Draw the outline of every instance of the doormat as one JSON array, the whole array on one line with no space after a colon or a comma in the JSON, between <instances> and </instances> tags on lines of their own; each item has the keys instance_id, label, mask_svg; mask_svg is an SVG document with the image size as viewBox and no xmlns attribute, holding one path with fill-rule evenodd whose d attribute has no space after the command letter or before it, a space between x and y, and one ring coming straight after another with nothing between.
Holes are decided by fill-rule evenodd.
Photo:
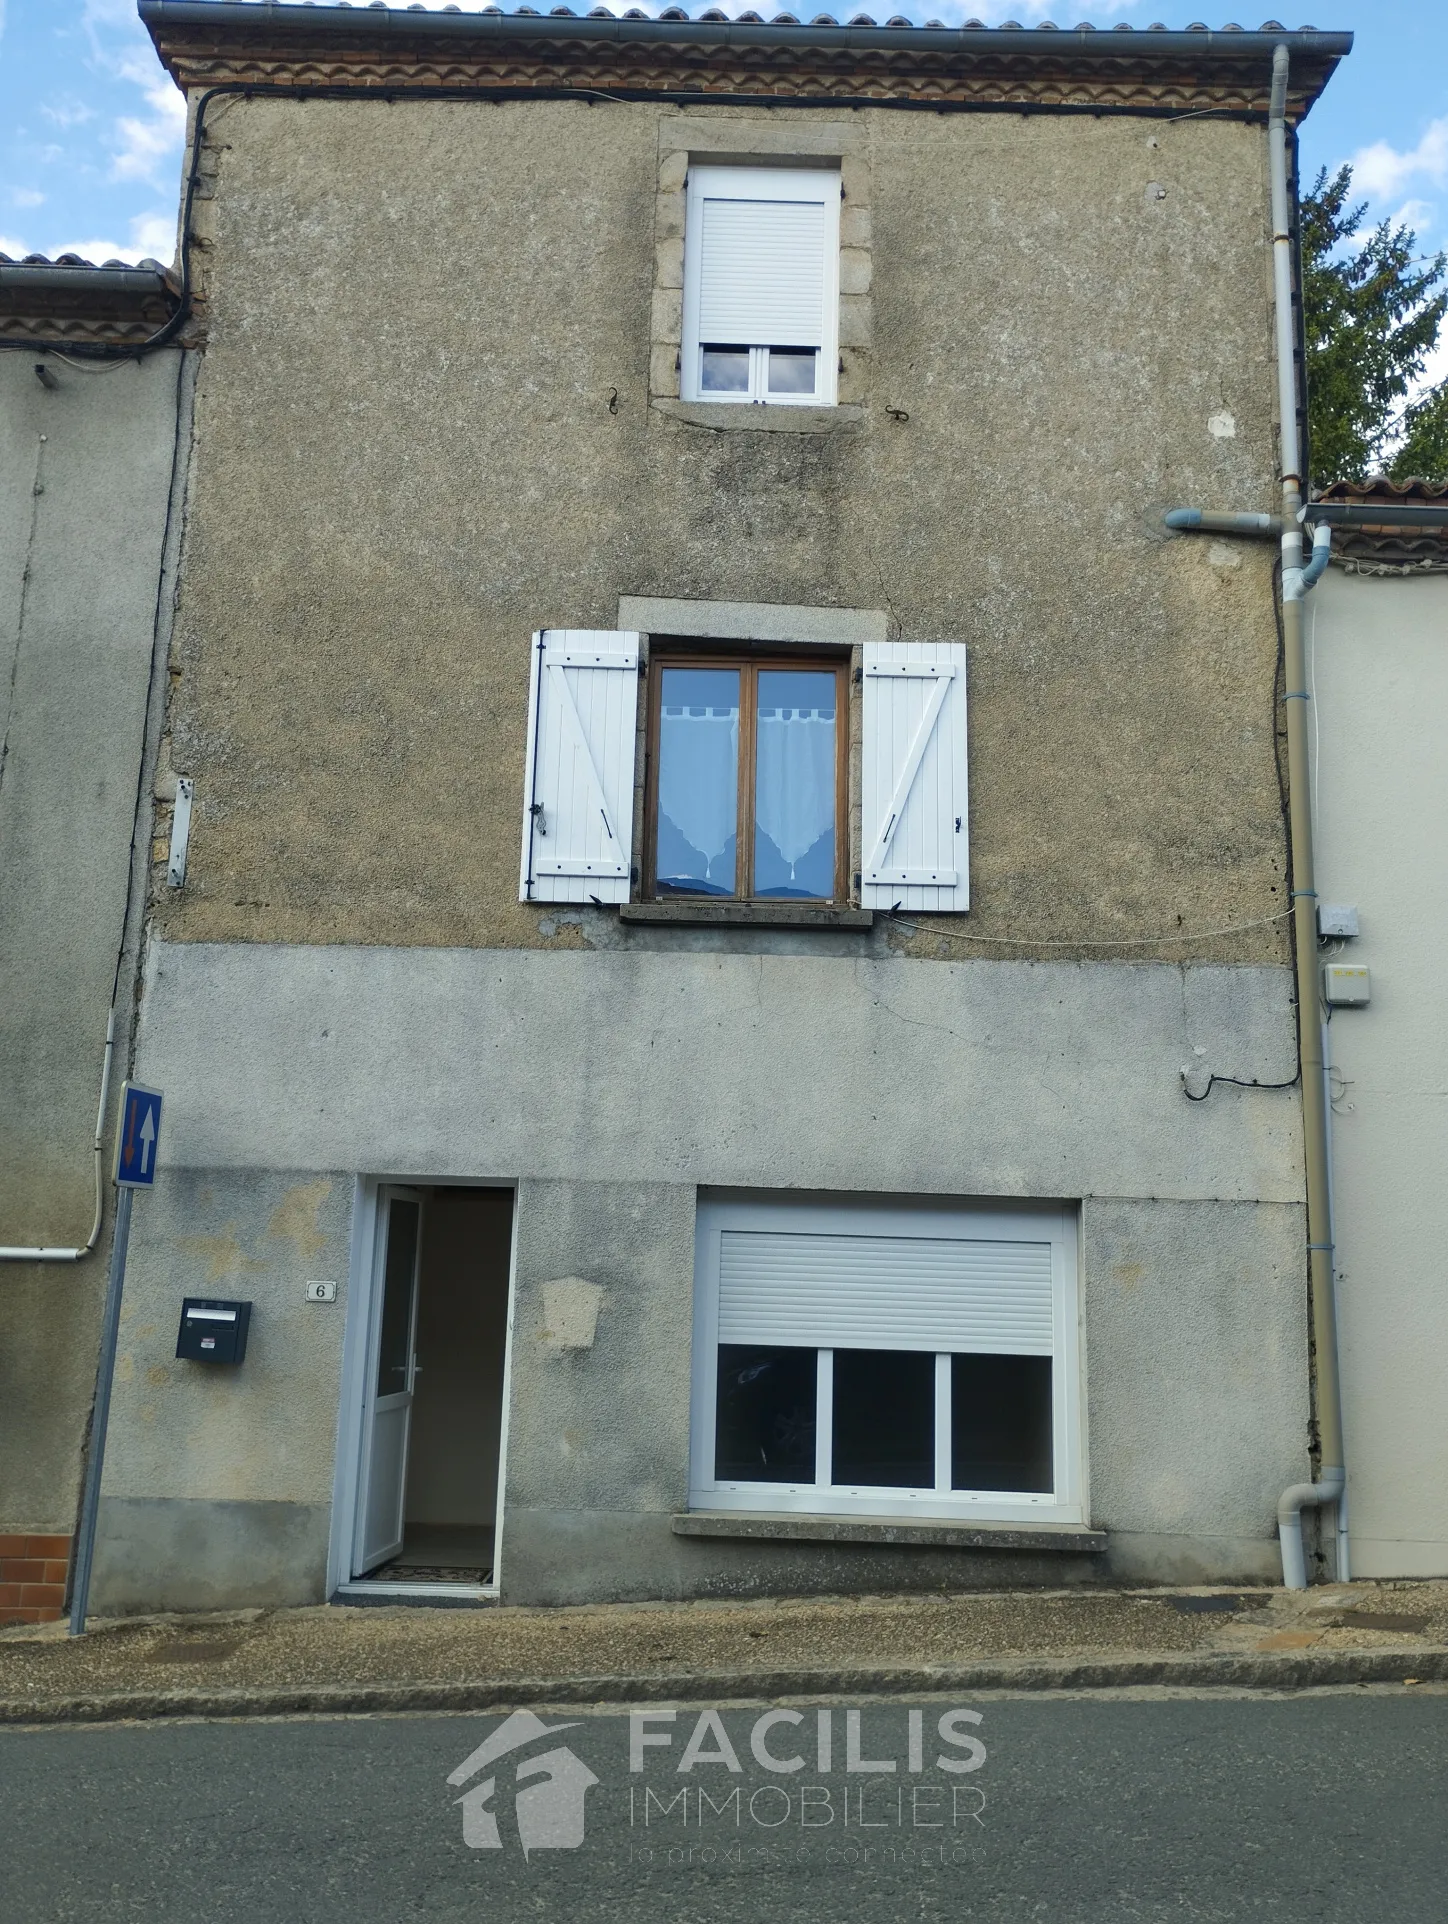
<instances>
[{"instance_id":1,"label":"doormat","mask_svg":"<svg viewBox=\"0 0 1448 1924\"><path fill-rule=\"evenodd\" d=\"M473 1585L486 1584L491 1578L491 1566L472 1566L462 1567L412 1563L395 1560L375 1568L355 1581L385 1581L391 1583L463 1583Z\"/></svg>"}]
</instances>

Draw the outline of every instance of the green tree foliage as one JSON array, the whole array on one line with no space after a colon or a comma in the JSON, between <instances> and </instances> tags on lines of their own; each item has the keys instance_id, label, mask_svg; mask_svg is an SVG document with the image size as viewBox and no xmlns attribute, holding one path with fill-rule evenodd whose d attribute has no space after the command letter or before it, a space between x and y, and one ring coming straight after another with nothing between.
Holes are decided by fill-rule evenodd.
<instances>
[{"instance_id":1,"label":"green tree foliage","mask_svg":"<svg viewBox=\"0 0 1448 1924\"><path fill-rule=\"evenodd\" d=\"M1350 205L1351 169L1345 164L1330 180L1324 168L1302 203L1302 262L1312 480L1319 485L1386 472L1394 477L1448 479L1448 380L1409 401L1448 308L1448 292L1437 292L1448 270L1444 254L1420 262L1415 233L1385 221L1358 241L1366 204Z\"/></svg>"}]
</instances>

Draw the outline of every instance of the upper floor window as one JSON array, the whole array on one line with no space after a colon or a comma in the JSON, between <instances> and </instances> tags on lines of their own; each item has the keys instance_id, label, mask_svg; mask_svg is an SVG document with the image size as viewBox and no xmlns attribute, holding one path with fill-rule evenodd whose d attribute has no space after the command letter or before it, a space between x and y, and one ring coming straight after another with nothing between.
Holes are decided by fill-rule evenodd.
<instances>
[{"instance_id":1,"label":"upper floor window","mask_svg":"<svg viewBox=\"0 0 1448 1924\"><path fill-rule=\"evenodd\" d=\"M653 662L649 818L652 834L651 880L656 897L785 898L844 901L843 846L839 829L844 783L844 704L846 665L840 660L776 661L706 656L689 659L662 654Z\"/></svg>"},{"instance_id":2,"label":"upper floor window","mask_svg":"<svg viewBox=\"0 0 1448 1924\"><path fill-rule=\"evenodd\" d=\"M833 404L837 394L840 173L832 169L695 166L690 169L687 189L681 391L683 399L763 404Z\"/></svg>"}]
</instances>

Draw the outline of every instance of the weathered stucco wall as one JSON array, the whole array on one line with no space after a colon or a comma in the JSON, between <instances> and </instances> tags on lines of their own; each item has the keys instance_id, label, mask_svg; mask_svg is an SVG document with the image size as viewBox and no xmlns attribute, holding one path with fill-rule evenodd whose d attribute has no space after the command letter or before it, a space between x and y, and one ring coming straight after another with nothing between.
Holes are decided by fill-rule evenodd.
<instances>
[{"instance_id":1,"label":"weathered stucco wall","mask_svg":"<svg viewBox=\"0 0 1448 1924\"><path fill-rule=\"evenodd\" d=\"M1318 760L1318 889L1325 899L1357 905L1362 936L1342 946L1341 959L1371 969L1371 1004L1335 1013L1329 1031L1335 1098L1332 1117L1341 1353L1353 1574L1370 1578L1448 1575L1448 1426L1445 1422L1448 1309L1441 1219L1448 1056L1441 962L1448 949L1448 900L1442 883L1444 823L1448 817L1448 578L1389 579L1346 575L1334 567L1320 584L1310 605Z\"/></svg>"},{"instance_id":2,"label":"weathered stucco wall","mask_svg":"<svg viewBox=\"0 0 1448 1924\"><path fill-rule=\"evenodd\" d=\"M1163 537L1159 510L1177 499L1271 506L1272 401L1263 132L1233 123L855 112L847 179L868 180L872 328L851 369L862 412L810 433L699 425L650 404L649 359L661 153L735 148L755 123L766 150L833 117L628 105L230 101L212 106L214 196L198 203L209 319L173 713L176 760L198 783L188 888L157 903L159 925L176 939L576 946L586 939L574 923L547 932L515 901L529 634L541 624L612 626L620 594L887 608L901 636L971 644L973 934L1109 944L1256 923L1248 932L1165 952L1257 961L1281 957L1283 839L1273 754L1271 555Z\"/></svg>"},{"instance_id":3,"label":"weathered stucco wall","mask_svg":"<svg viewBox=\"0 0 1448 1924\"><path fill-rule=\"evenodd\" d=\"M179 354L171 352L105 370L46 362L54 386L41 385L34 351L0 353L0 891L0 1244L79 1246L91 1231L95 1197L92 1148L107 1021L122 939L175 441ZM0 1263L0 1532L67 1533L74 1524L82 1440L94 1384L98 1321L109 1241L109 1222L95 1255L77 1265ZM121 978L116 1078L124 1073L132 976Z\"/></svg>"}]
</instances>

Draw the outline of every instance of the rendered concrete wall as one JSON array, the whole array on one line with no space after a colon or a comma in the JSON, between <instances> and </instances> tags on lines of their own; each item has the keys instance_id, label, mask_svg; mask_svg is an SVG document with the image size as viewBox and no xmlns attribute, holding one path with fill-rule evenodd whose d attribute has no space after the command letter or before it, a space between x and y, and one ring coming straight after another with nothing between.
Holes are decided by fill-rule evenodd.
<instances>
[{"instance_id":1,"label":"rendered concrete wall","mask_svg":"<svg viewBox=\"0 0 1448 1924\"><path fill-rule=\"evenodd\" d=\"M1310 603L1317 736L1318 886L1323 899L1357 904L1362 936L1341 948L1341 959L1370 967L1372 999L1368 1008L1341 1010L1332 1019L1334 1176L1351 1554L1355 1576L1406 1577L1448 1575L1448 1274L1441 1206L1448 1121L1448 1031L1442 964L1448 949L1448 896L1443 885L1443 839L1448 799L1448 576L1411 579L1348 575L1333 567Z\"/></svg>"},{"instance_id":2,"label":"rendered concrete wall","mask_svg":"<svg viewBox=\"0 0 1448 1924\"><path fill-rule=\"evenodd\" d=\"M93 1607L98 1613L314 1602L322 1596L331 1499L353 1188L351 1175L296 1169L262 1175L173 1169L135 1204L93 1578ZM246 1360L236 1368L179 1360L174 1355L182 1301L187 1294L253 1302ZM338 1282L337 1302L318 1306L304 1301L304 1283L317 1278Z\"/></svg>"},{"instance_id":3,"label":"rendered concrete wall","mask_svg":"<svg viewBox=\"0 0 1448 1924\"><path fill-rule=\"evenodd\" d=\"M539 625L613 626L620 595L886 608L901 636L971 645L973 936L1035 946L1184 936L1165 953L1260 961L1283 959L1283 838L1273 754L1275 638L1267 551L1163 536L1159 511L1178 499L1273 505L1273 398L1263 130L1224 122L858 111L852 115L619 104L223 100L211 108L215 195L198 203L208 324L172 718L179 753L197 781L189 886L157 902L159 926L175 939L579 947L578 926L525 911L516 898L529 638ZM650 397L651 304L678 242L655 231L661 187L688 148L777 151L787 138L844 159L847 208L868 207L872 337L853 348L855 408L806 431L742 407L688 420Z\"/></svg>"},{"instance_id":4,"label":"rendered concrete wall","mask_svg":"<svg viewBox=\"0 0 1448 1924\"><path fill-rule=\"evenodd\" d=\"M101 1609L134 1609L229 1594L234 1602L321 1596L345 1309L302 1305L304 1279L345 1275L349 1181L315 1168L421 1179L520 1177L513 1357L501 1574L504 1600L518 1602L1105 1577L1264 1578L1273 1568L1276 1493L1305 1468L1306 1396L1297 1109L1291 1093L1221 1089L1191 1105L1180 1090L1184 1060L1278 1081L1291 1060L1290 982L1285 970L875 961L773 955L563 955L161 943L152 950L138 1061L174 1104L157 1195L140 1206L124 1373L114 1403ZM787 1186L855 1192L1081 1197L1091 1514L1114 1535L1106 1559L680 1540L668 1518L687 1503L694 1208L697 1185ZM228 1381L169 1359L181 1295L202 1288L255 1299L254 1352ZM582 1276L603 1291L593 1347L562 1352L546 1338L545 1283ZM245 1576L228 1544L248 1544Z\"/></svg>"},{"instance_id":5,"label":"rendered concrete wall","mask_svg":"<svg viewBox=\"0 0 1448 1924\"><path fill-rule=\"evenodd\" d=\"M54 387L40 384L34 351L0 354L0 877L0 1244L79 1246L89 1234L95 1205L92 1147L108 1011L122 938L176 434L179 355L169 352L100 372L48 361ZM77 1266L0 1263L0 1531L70 1532L74 1524L82 1442L94 1384L98 1319L109 1241L108 1225L97 1253ZM117 1078L124 1073L132 976L122 971Z\"/></svg>"}]
</instances>

